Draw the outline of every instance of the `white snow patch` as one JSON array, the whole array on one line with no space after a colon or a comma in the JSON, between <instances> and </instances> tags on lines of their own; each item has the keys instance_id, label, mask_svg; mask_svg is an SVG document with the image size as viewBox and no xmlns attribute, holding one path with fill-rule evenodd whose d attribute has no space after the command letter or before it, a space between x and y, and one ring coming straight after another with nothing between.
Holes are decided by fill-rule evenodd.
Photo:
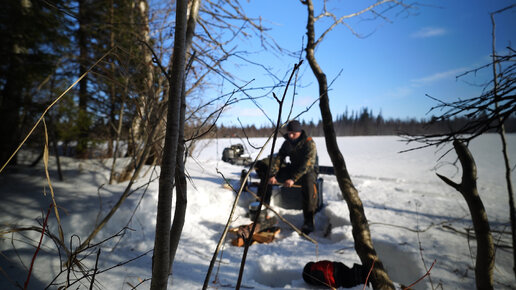
<instances>
[{"instance_id":1,"label":"white snow patch","mask_svg":"<svg viewBox=\"0 0 516 290\"><path fill-rule=\"evenodd\" d=\"M442 285L444 289L475 289L473 266L476 242L455 231L464 232L472 227L468 209L462 196L437 178L436 171L460 182L461 171L451 165L456 158L453 152L437 163L442 152L431 148L399 154L406 146L397 136L381 137L340 137L338 143L352 178L362 200L376 250L385 267L396 283L407 285L419 279L436 260L431 276L416 285L415 289L428 289ZM236 194L224 187L223 176L237 186L242 167L221 162L222 150L229 145L241 143L240 139L212 139L199 141L186 166L191 181L188 185L188 205L185 224L169 282L170 287L180 289L198 289L202 287L214 250L226 223ZM304 239L282 222L279 237L271 244L250 246L241 286L257 289L287 288L296 289L315 289L302 280L301 273L306 262L321 260L340 261L349 266L361 262L355 252L348 208L334 176L321 175L324 179L324 207L316 216L316 231L310 235L318 242L317 246ZM155 220L156 216L159 168L146 168L141 172L148 172L133 185L134 191L92 242L96 243L120 233L103 244L98 266L102 272L94 278L99 289L128 289L141 283L137 289L147 289L150 283ZM118 200L128 183L108 185L110 160L79 160L63 157L64 182L58 181L54 157L50 159L50 172L67 246L75 247L88 236L91 230ZM512 254L509 231L508 202L498 135L486 134L472 142L470 146L478 168L478 188L498 245L494 278L496 289L515 289ZM21 167L0 174L0 223L2 231L14 227L39 227L52 201L43 170L40 166L35 168ZM36 231L2 234L0 241L0 266L6 273L0 277L0 289L12 289L24 284L40 233ZM235 288L243 250L232 246L227 238L210 278L210 288ZM59 254L53 241L45 236L29 283L29 289L44 289L60 271ZM244 192L236 210L232 226L250 223L245 210L253 197ZM303 223L302 211L277 208L278 212L299 228ZM331 165L323 138L315 138L321 165ZM89 270L95 267L96 247L79 257ZM57 235L57 223L52 210L48 224L50 231ZM516 146L509 145L511 162L516 161ZM90 287L85 279L72 287L83 289ZM259 151L246 144L246 152L255 157ZM264 144L264 137L249 140L256 146ZM515 144L516 134L509 134L508 143ZM66 280L66 274L62 272L57 281L61 283ZM264 158L271 151L266 148Z\"/></svg>"}]
</instances>

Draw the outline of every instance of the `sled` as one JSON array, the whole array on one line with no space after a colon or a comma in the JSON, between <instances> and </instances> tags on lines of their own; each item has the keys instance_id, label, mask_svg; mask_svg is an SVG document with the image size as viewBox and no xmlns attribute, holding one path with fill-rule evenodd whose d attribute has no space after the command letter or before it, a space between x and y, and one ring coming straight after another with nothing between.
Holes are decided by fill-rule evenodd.
<instances>
[{"instance_id":1,"label":"sled","mask_svg":"<svg viewBox=\"0 0 516 290\"><path fill-rule=\"evenodd\" d=\"M281 228L277 227L272 227L274 228L269 228L257 233L254 233L252 237L251 245L258 243L262 244L263 243L267 244L273 242L275 238L279 233ZM236 229L230 229L230 231L229 232L237 235L237 237L232 239L231 243L233 246L242 247L245 245L245 240L246 236L240 235L237 227ZM251 224L247 226L252 226L252 224Z\"/></svg>"},{"instance_id":2,"label":"sled","mask_svg":"<svg viewBox=\"0 0 516 290\"><path fill-rule=\"evenodd\" d=\"M279 233L281 229L277 226L278 220L274 217L272 217L256 224L255 231L251 239L251 244L260 243L271 243ZM245 245L245 241L248 237L253 225L253 223L245 225L242 225L238 227L229 229L229 233L235 237L232 240L232 245L240 247Z\"/></svg>"}]
</instances>

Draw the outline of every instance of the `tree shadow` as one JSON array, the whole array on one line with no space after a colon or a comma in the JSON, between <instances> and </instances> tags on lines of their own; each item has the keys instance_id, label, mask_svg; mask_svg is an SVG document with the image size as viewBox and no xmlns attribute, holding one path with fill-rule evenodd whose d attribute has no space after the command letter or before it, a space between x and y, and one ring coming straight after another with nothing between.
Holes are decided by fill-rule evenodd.
<instances>
[{"instance_id":1,"label":"tree shadow","mask_svg":"<svg viewBox=\"0 0 516 290\"><path fill-rule=\"evenodd\" d=\"M25 249L9 250L3 250L0 259L0 267L3 271L0 275L1 279L0 280L0 289L22 289L27 279L30 265L32 257L34 254L35 249L29 249ZM42 272L39 266L38 266L41 261L45 261L49 258L43 250L39 252L39 254L35 261L34 268L29 280L28 289L44 289L48 285L38 278L38 272ZM45 273L50 270L48 267L44 267Z\"/></svg>"}]
</instances>

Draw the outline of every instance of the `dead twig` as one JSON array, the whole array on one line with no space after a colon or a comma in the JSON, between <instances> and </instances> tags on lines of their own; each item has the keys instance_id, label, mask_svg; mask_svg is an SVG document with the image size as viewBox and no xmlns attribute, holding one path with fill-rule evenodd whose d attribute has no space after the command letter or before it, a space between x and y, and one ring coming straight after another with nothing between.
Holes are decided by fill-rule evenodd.
<instances>
[{"instance_id":1,"label":"dead twig","mask_svg":"<svg viewBox=\"0 0 516 290\"><path fill-rule=\"evenodd\" d=\"M100 255L101 251L100 247L97 252L95 266L94 271L92 276L89 290L93 290L94 280L95 282L95 276L98 270L98 262Z\"/></svg>"},{"instance_id":2,"label":"dead twig","mask_svg":"<svg viewBox=\"0 0 516 290\"><path fill-rule=\"evenodd\" d=\"M442 228L450 230L454 232L462 235L466 237L473 238L475 237L467 232L464 232L457 229L451 226L447 225L442 225ZM511 245L505 244L500 244L502 243L498 244L497 245L498 248L512 249L513 248Z\"/></svg>"}]
</instances>

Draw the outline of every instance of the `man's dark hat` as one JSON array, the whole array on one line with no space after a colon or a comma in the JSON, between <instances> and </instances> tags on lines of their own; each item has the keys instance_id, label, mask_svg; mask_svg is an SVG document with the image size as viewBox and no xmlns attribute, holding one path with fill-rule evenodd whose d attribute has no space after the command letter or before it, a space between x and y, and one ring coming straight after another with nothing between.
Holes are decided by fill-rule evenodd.
<instances>
[{"instance_id":1,"label":"man's dark hat","mask_svg":"<svg viewBox=\"0 0 516 290\"><path fill-rule=\"evenodd\" d=\"M300 132L302 131L301 124L296 120L292 120L294 121L290 121L287 126L287 130L290 132Z\"/></svg>"}]
</instances>

